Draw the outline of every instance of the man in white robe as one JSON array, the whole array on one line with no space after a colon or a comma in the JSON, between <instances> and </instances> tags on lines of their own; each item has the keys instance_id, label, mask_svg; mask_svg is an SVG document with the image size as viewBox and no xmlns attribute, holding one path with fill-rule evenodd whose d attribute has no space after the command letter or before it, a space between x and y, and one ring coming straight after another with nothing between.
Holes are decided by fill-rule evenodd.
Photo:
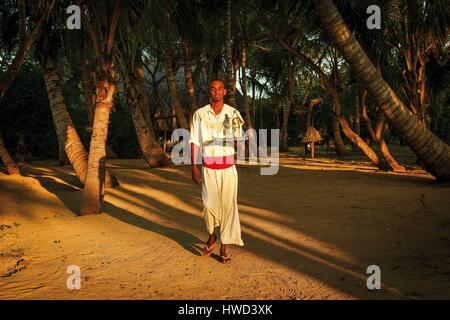
<instances>
[{"instance_id":1,"label":"man in white robe","mask_svg":"<svg viewBox=\"0 0 450 320\"><path fill-rule=\"evenodd\" d=\"M241 232L237 200L238 177L236 168L234 164L234 155L236 142L235 138L242 138L242 126L244 122L238 110L224 103L225 90L222 80L212 80L209 85L211 103L197 110L193 116L189 142L191 146L192 178L195 183L202 185L203 215L209 235L209 238L203 250L203 255L210 256L217 237L214 232L215 227L220 227L220 258L223 263L228 263L232 260L226 253L226 245L232 244L242 246ZM202 171L198 170L199 157L201 155Z\"/></svg>"}]
</instances>

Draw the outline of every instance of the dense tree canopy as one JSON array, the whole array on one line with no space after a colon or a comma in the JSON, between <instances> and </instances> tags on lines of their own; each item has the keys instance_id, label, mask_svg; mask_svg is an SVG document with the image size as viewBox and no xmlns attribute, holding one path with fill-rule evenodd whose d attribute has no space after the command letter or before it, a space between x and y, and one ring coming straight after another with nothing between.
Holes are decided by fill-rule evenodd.
<instances>
[{"instance_id":1,"label":"dense tree canopy","mask_svg":"<svg viewBox=\"0 0 450 320\"><path fill-rule=\"evenodd\" d=\"M449 33L450 9L445 1L404 0L400 1L242 1L238 0L206 1L200 0L178 1L130 0L74 1L81 9L81 30L69 30L66 24L69 1L2 1L0 9L0 91L2 96L0 112L1 131L7 150L18 162L44 158L65 158L65 135L58 126L50 107L56 98L68 112L68 118L88 154L92 134L98 127L97 109L108 104L107 129L107 157L117 155L122 158L144 157L150 166L166 165L168 160L163 152L172 130L177 127L188 128L194 111L208 102L208 81L221 77L228 86L228 101L244 113L247 128L277 128L281 130L280 147L285 150L299 142L311 126L343 156L349 152L349 145L361 150L379 168L393 170L404 170L389 150L389 143L407 143L417 153L419 162L438 177L448 177L448 163L439 158L448 156L448 145L441 143L450 139L449 72ZM380 104L385 99L377 96L369 81L375 79L367 63L372 64L396 98L404 113L400 118L390 116L391 109ZM346 27L370 60L357 62L344 47L335 33ZM367 26L369 4L381 8L381 29L371 29ZM334 6L344 19L333 29L321 14ZM50 62L59 78L53 83L62 94L55 98L48 86ZM432 149L427 149L414 137L422 130ZM412 122L411 114L419 123Z\"/></svg>"}]
</instances>

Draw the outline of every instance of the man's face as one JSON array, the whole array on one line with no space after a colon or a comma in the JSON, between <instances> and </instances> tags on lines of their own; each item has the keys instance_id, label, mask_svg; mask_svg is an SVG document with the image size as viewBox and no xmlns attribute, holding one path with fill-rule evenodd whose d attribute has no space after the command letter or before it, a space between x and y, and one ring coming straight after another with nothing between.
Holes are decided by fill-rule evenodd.
<instances>
[{"instance_id":1,"label":"man's face","mask_svg":"<svg viewBox=\"0 0 450 320\"><path fill-rule=\"evenodd\" d=\"M224 98L224 97L226 94L226 89L224 88L224 84L220 81L212 81L210 85L210 95L212 102L223 102Z\"/></svg>"}]
</instances>

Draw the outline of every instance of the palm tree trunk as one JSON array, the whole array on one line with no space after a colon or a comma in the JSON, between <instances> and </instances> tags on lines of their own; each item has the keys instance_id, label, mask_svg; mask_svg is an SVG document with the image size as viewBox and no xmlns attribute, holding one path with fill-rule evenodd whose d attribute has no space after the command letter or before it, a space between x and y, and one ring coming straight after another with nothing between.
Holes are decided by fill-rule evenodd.
<instances>
[{"instance_id":1,"label":"palm tree trunk","mask_svg":"<svg viewBox=\"0 0 450 320\"><path fill-rule=\"evenodd\" d=\"M84 45L83 50L83 58L81 70L82 72L82 85L84 100L84 104L88 121L90 127L92 127L95 110L95 98L93 93L93 89L94 85L89 66L89 61L87 49L87 45Z\"/></svg>"},{"instance_id":2,"label":"palm tree trunk","mask_svg":"<svg viewBox=\"0 0 450 320\"><path fill-rule=\"evenodd\" d=\"M143 155L145 160L150 167L156 167L168 165L169 161L163 150L156 140L152 125L148 126L147 122L142 112L142 104L146 105L146 101L148 102L147 90L142 91L142 86L139 85L139 77L137 80L133 79L133 74L124 77L128 103L129 103L133 122L139 143Z\"/></svg>"},{"instance_id":3,"label":"palm tree trunk","mask_svg":"<svg viewBox=\"0 0 450 320\"><path fill-rule=\"evenodd\" d=\"M278 110L278 107L276 103L272 105L273 119L275 126L276 129L280 129L279 108Z\"/></svg>"},{"instance_id":4,"label":"palm tree trunk","mask_svg":"<svg viewBox=\"0 0 450 320\"><path fill-rule=\"evenodd\" d=\"M366 104L368 92L364 89L360 97L360 101L359 103L361 116L362 116L364 121L366 125L367 133L368 133L370 138L375 142L376 142L376 137L373 128L371 120L368 115L367 110L367 106Z\"/></svg>"},{"instance_id":5,"label":"palm tree trunk","mask_svg":"<svg viewBox=\"0 0 450 320\"><path fill-rule=\"evenodd\" d=\"M227 90L228 104L235 108L236 104L236 96L234 86L234 76L233 78L234 68L232 50L232 32L231 28L232 20L232 0L225 0L225 35L226 63L227 85Z\"/></svg>"},{"instance_id":6,"label":"palm tree trunk","mask_svg":"<svg viewBox=\"0 0 450 320\"><path fill-rule=\"evenodd\" d=\"M114 84L108 79L104 79L96 85L96 101L94 119L88 161L88 168L85 183L80 211L80 215L88 215L101 213L103 205L105 176L106 150L106 145L110 112L113 106L113 100L116 88Z\"/></svg>"},{"instance_id":7,"label":"palm tree trunk","mask_svg":"<svg viewBox=\"0 0 450 320\"><path fill-rule=\"evenodd\" d=\"M377 117L376 130L373 129L372 123L367 113L366 103L367 95L367 90L364 90L361 96L360 103L360 108L361 114L366 124L367 131L370 137L378 146L383 157L393 171L398 172L404 172L406 169L402 166L397 161L390 152L389 148L385 141L383 134L384 121L381 109L378 109L377 113Z\"/></svg>"},{"instance_id":8,"label":"palm tree trunk","mask_svg":"<svg viewBox=\"0 0 450 320\"><path fill-rule=\"evenodd\" d=\"M354 130L356 134L360 135L360 122L359 103L359 97L357 94L354 98L354 120Z\"/></svg>"},{"instance_id":9,"label":"palm tree trunk","mask_svg":"<svg viewBox=\"0 0 450 320\"><path fill-rule=\"evenodd\" d=\"M374 164L379 168L383 170L388 170L387 166L369 146L363 141L359 135L358 135L352 130L343 116L339 116L338 119L342 127L343 132L372 162Z\"/></svg>"},{"instance_id":10,"label":"palm tree trunk","mask_svg":"<svg viewBox=\"0 0 450 320\"><path fill-rule=\"evenodd\" d=\"M360 121L359 102L359 96L357 95L355 95L354 100L353 119L353 128L356 134L359 136L361 135L360 132ZM358 146L354 145L353 145L354 148Z\"/></svg>"},{"instance_id":11,"label":"palm tree trunk","mask_svg":"<svg viewBox=\"0 0 450 320\"><path fill-rule=\"evenodd\" d=\"M254 119L251 111L249 105L248 97L247 92L247 81L246 74L247 58L246 41L244 40L242 41L241 62L242 74L241 76L243 100L243 107L246 129L254 129ZM247 131L248 135L248 140L245 141L245 145L242 145L248 153L249 159L255 159L257 155L256 154L256 150L254 148L250 148L250 146L255 146L257 138L253 130ZM253 86L253 99L252 104L254 107L254 96L255 92Z\"/></svg>"},{"instance_id":12,"label":"palm tree trunk","mask_svg":"<svg viewBox=\"0 0 450 320\"><path fill-rule=\"evenodd\" d=\"M251 105L252 105L251 111L252 117L252 122L255 128L256 126L256 122L255 118L256 112L256 103L255 105L256 99L256 69L254 65L251 65L250 69L250 73L252 81L252 101Z\"/></svg>"},{"instance_id":13,"label":"palm tree trunk","mask_svg":"<svg viewBox=\"0 0 450 320\"><path fill-rule=\"evenodd\" d=\"M56 130L58 145L58 156L59 164L61 165L65 165L70 164L70 162L66 154L64 146L64 138L61 134L60 131ZM57 126L57 124L54 119L53 117L54 124L55 130Z\"/></svg>"},{"instance_id":14,"label":"palm tree trunk","mask_svg":"<svg viewBox=\"0 0 450 320\"><path fill-rule=\"evenodd\" d=\"M139 52L137 59L137 64L135 72L135 80L134 84L136 88L138 94L139 100L139 106L144 119L146 125L153 130L153 123L150 112L150 103L147 91L145 80L145 73L143 64L142 59Z\"/></svg>"},{"instance_id":15,"label":"palm tree trunk","mask_svg":"<svg viewBox=\"0 0 450 320\"><path fill-rule=\"evenodd\" d=\"M173 69L173 57L171 45L169 36L166 34L164 37L164 52L166 71L166 78L167 84L171 98L173 107L175 108L176 116L179 127L188 130L189 128L188 123L186 120L182 106L177 91L175 77Z\"/></svg>"},{"instance_id":16,"label":"palm tree trunk","mask_svg":"<svg viewBox=\"0 0 450 320\"><path fill-rule=\"evenodd\" d=\"M191 65L191 52L190 43L184 39L181 43L182 47L183 57L183 63L185 79L190 109L189 110L189 116L188 123L189 129L191 126L193 113L198 109L198 104L195 95L195 86L194 86L192 70Z\"/></svg>"},{"instance_id":17,"label":"palm tree trunk","mask_svg":"<svg viewBox=\"0 0 450 320\"><path fill-rule=\"evenodd\" d=\"M69 113L68 113L63 94L60 85L60 77L56 61L51 55L47 55L42 66L44 70L44 77L49 99L51 111L58 137L61 139L61 144L64 148L65 153L77 176L80 182L85 183L85 181L88 169L88 155L84 146L74 126ZM106 176L106 187L114 187L118 185L118 180L108 172Z\"/></svg>"},{"instance_id":18,"label":"palm tree trunk","mask_svg":"<svg viewBox=\"0 0 450 320\"><path fill-rule=\"evenodd\" d=\"M336 117L341 127L344 134L371 160L374 165L383 170L387 170L388 168L385 162L381 160L375 152L370 148L370 146L365 143L363 139L351 129L346 120L344 116L340 115L340 109L341 109L339 97L336 92L333 95L333 101L334 107L337 112Z\"/></svg>"},{"instance_id":19,"label":"palm tree trunk","mask_svg":"<svg viewBox=\"0 0 450 320\"><path fill-rule=\"evenodd\" d=\"M321 21L329 36L336 45L348 63L352 71L373 98L376 104L381 107L387 117L395 127L397 131L415 153L430 173L440 180L450 180L450 147L443 141L436 136L409 111L378 72L362 48L353 36L332 0L315 0L314 3Z\"/></svg>"},{"instance_id":20,"label":"palm tree trunk","mask_svg":"<svg viewBox=\"0 0 450 320\"><path fill-rule=\"evenodd\" d=\"M312 116L313 108L318 105L323 101L323 97L319 97L317 98L311 99L309 103L308 102L308 107L306 119L306 128L305 133L312 125Z\"/></svg>"},{"instance_id":21,"label":"palm tree trunk","mask_svg":"<svg viewBox=\"0 0 450 320\"><path fill-rule=\"evenodd\" d=\"M247 129L254 128L253 119L249 106L247 92L247 82L246 73L247 57L246 42L242 41L241 61L242 75L242 81L243 103L243 108L246 125ZM254 101L254 96L253 98L253 103Z\"/></svg>"},{"instance_id":22,"label":"palm tree trunk","mask_svg":"<svg viewBox=\"0 0 450 320\"><path fill-rule=\"evenodd\" d=\"M97 72L95 84L96 91L95 100L95 110L89 151L88 160L88 168L84 186L80 211L80 215L88 215L101 213L103 205L106 177L106 146L108 131L110 113L113 107L116 88L114 83L116 71L114 66L115 64L113 52L115 35L121 12L121 1L115 1L113 10L111 16L101 21L101 29L103 33L102 38L96 33L96 29L90 21L88 17L83 13L83 17L84 23L89 32L92 45L96 54L97 66ZM99 19L94 22L98 25Z\"/></svg>"},{"instance_id":23,"label":"palm tree trunk","mask_svg":"<svg viewBox=\"0 0 450 320\"><path fill-rule=\"evenodd\" d=\"M341 135L340 123L339 119L340 115L340 104L339 97L337 93L333 93L332 95L333 105L334 116L332 118L332 129L335 142L335 145L334 145L337 156L343 156L347 155L347 151Z\"/></svg>"},{"instance_id":24,"label":"palm tree trunk","mask_svg":"<svg viewBox=\"0 0 450 320\"><path fill-rule=\"evenodd\" d=\"M80 181L84 184L87 171L87 153L75 129L66 107L62 91L59 84L60 82L60 76L55 61L47 57L46 62L42 66L44 70L44 78L46 86L52 115L59 142L63 147L68 158L74 169L75 173Z\"/></svg>"},{"instance_id":25,"label":"palm tree trunk","mask_svg":"<svg viewBox=\"0 0 450 320\"><path fill-rule=\"evenodd\" d=\"M93 93L93 89L94 85L93 81L89 67L89 59L87 53L87 49L86 44L83 49L82 74L82 85L84 100L84 105L88 122L90 129L92 129L95 110L95 97ZM107 143L106 148L106 155L108 159L117 159L118 157L116 153L111 149ZM109 173L106 174L109 175Z\"/></svg>"},{"instance_id":26,"label":"palm tree trunk","mask_svg":"<svg viewBox=\"0 0 450 320\"><path fill-rule=\"evenodd\" d=\"M0 158L3 162L7 170L9 175L13 175L20 174L20 172L19 168L9 153L4 144L2 135L0 132Z\"/></svg>"},{"instance_id":27,"label":"palm tree trunk","mask_svg":"<svg viewBox=\"0 0 450 320\"><path fill-rule=\"evenodd\" d=\"M398 163L398 162L391 153L388 146L385 141L384 136L384 116L383 112L380 107L377 111L377 122L375 126L375 138L381 153L383 157L394 172L405 172L406 168Z\"/></svg>"},{"instance_id":28,"label":"palm tree trunk","mask_svg":"<svg viewBox=\"0 0 450 320\"><path fill-rule=\"evenodd\" d=\"M283 109L283 119L280 137L281 138L280 145L280 151L288 151L288 125L290 112L293 101L293 90L294 74L293 76L294 69L290 54L289 53L288 66L287 92L288 97L286 105Z\"/></svg>"},{"instance_id":29,"label":"palm tree trunk","mask_svg":"<svg viewBox=\"0 0 450 320\"><path fill-rule=\"evenodd\" d=\"M280 145L280 151L284 151L284 152L288 151L288 126L289 114L291 107L291 103L292 102L288 101L283 109L283 117L281 129L280 140L281 138Z\"/></svg>"}]
</instances>

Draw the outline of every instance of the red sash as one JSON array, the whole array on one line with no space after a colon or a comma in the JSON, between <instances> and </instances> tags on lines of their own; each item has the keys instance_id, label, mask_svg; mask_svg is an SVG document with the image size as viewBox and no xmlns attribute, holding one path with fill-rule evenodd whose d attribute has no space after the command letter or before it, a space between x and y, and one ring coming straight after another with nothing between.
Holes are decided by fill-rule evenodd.
<instances>
[{"instance_id":1,"label":"red sash","mask_svg":"<svg viewBox=\"0 0 450 320\"><path fill-rule=\"evenodd\" d=\"M207 168L214 169L225 169L230 167L235 164L234 163L234 155L228 155L230 156L210 157L203 157L202 161L202 165Z\"/></svg>"}]
</instances>

